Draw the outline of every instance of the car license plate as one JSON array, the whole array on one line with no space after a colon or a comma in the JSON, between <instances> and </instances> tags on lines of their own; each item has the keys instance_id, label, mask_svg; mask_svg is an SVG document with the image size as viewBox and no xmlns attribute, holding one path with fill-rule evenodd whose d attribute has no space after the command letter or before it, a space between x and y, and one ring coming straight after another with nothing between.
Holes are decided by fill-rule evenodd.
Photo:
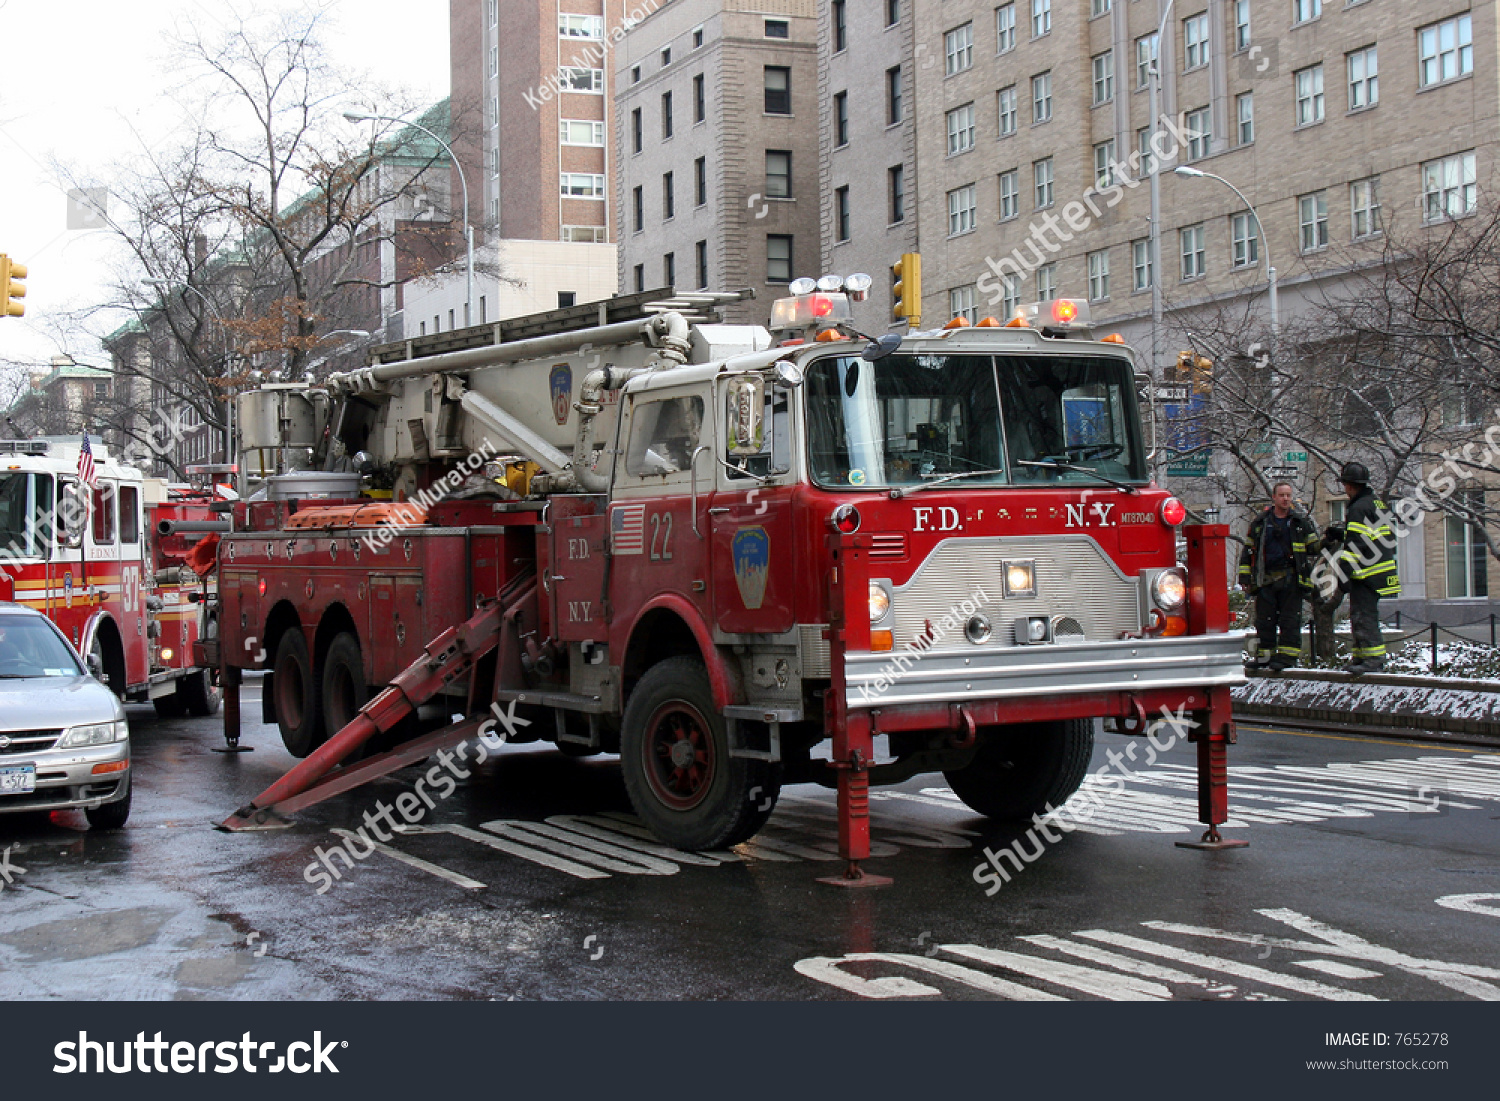
<instances>
[{"instance_id":1,"label":"car license plate","mask_svg":"<svg viewBox=\"0 0 1500 1101\"><path fill-rule=\"evenodd\" d=\"M0 766L0 795L31 793L35 791L35 766L29 764L16 766Z\"/></svg>"}]
</instances>

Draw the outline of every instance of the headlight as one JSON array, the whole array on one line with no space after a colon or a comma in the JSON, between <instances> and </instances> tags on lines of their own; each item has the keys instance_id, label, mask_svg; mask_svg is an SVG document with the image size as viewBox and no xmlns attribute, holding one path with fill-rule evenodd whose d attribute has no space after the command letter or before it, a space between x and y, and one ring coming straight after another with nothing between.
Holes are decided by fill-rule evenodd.
<instances>
[{"instance_id":1,"label":"headlight","mask_svg":"<svg viewBox=\"0 0 1500 1101\"><path fill-rule=\"evenodd\" d=\"M1187 593L1186 579L1180 569L1173 568L1165 570L1156 576L1152 583L1152 597L1157 606L1165 611L1172 612L1178 611L1185 605Z\"/></svg>"},{"instance_id":2,"label":"headlight","mask_svg":"<svg viewBox=\"0 0 1500 1101\"><path fill-rule=\"evenodd\" d=\"M1021 596L1036 596L1034 560L1016 560L1002 562L1004 595L1008 597Z\"/></svg>"},{"instance_id":3,"label":"headlight","mask_svg":"<svg viewBox=\"0 0 1500 1101\"><path fill-rule=\"evenodd\" d=\"M873 581L869 585L869 605L870 619L872 623L879 621L889 612L891 603L890 595L884 587Z\"/></svg>"},{"instance_id":4,"label":"headlight","mask_svg":"<svg viewBox=\"0 0 1500 1101\"><path fill-rule=\"evenodd\" d=\"M103 745L125 740L128 736L128 724L124 722L109 722L89 725L72 727L66 730L57 743L57 748L73 748L97 745Z\"/></svg>"}]
</instances>

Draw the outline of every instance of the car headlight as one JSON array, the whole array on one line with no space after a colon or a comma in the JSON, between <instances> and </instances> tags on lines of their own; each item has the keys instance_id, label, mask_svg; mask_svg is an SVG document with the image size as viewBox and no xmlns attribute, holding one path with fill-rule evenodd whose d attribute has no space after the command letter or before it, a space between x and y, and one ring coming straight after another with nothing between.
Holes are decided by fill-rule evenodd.
<instances>
[{"instance_id":1,"label":"car headlight","mask_svg":"<svg viewBox=\"0 0 1500 1101\"><path fill-rule=\"evenodd\" d=\"M889 612L891 604L890 595L885 588L873 580L869 585L869 607L870 619L872 623L879 621Z\"/></svg>"},{"instance_id":2,"label":"car headlight","mask_svg":"<svg viewBox=\"0 0 1500 1101\"><path fill-rule=\"evenodd\" d=\"M1179 611L1185 604L1187 595L1186 579L1179 568L1171 568L1163 571L1156 576L1152 583L1152 597L1155 604L1163 610L1169 612Z\"/></svg>"},{"instance_id":3,"label":"car headlight","mask_svg":"<svg viewBox=\"0 0 1500 1101\"><path fill-rule=\"evenodd\" d=\"M108 744L118 741L124 741L128 736L128 724L124 722L108 722L104 723L70 727L56 743L58 748L73 748Z\"/></svg>"}]
</instances>

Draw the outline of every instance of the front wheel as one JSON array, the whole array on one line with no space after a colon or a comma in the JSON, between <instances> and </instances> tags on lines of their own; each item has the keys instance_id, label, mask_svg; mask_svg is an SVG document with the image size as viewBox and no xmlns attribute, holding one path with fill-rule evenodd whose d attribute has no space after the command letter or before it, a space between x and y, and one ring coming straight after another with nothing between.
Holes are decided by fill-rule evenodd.
<instances>
[{"instance_id":1,"label":"front wheel","mask_svg":"<svg viewBox=\"0 0 1500 1101\"><path fill-rule=\"evenodd\" d=\"M621 763L626 789L636 813L653 833L668 844L683 850L706 850L734 844L753 836L770 816L780 789L780 767L766 762L730 757L726 723L715 707L707 671L700 660L688 657L673 657L656 664L642 676L631 695L623 717L621 736Z\"/></svg>"},{"instance_id":2,"label":"front wheel","mask_svg":"<svg viewBox=\"0 0 1500 1101\"><path fill-rule=\"evenodd\" d=\"M130 815L133 787L128 789L124 798L95 808L85 808L85 814L91 829L102 830L116 830L124 827Z\"/></svg>"},{"instance_id":3,"label":"front wheel","mask_svg":"<svg viewBox=\"0 0 1500 1101\"><path fill-rule=\"evenodd\" d=\"M1033 816L1061 806L1082 784L1093 749L1093 720L1079 719L984 728L980 734L982 741L971 763L962 769L943 772L953 792L970 808L987 817L1008 821L1029 821Z\"/></svg>"}]
</instances>

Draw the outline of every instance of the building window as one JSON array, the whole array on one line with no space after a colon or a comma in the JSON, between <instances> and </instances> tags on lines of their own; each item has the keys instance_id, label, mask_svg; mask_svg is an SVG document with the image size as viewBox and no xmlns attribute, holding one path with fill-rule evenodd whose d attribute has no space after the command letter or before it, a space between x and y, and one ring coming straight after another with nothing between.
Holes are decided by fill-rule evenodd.
<instances>
[{"instance_id":1,"label":"building window","mask_svg":"<svg viewBox=\"0 0 1500 1101\"><path fill-rule=\"evenodd\" d=\"M1320 191L1299 198L1300 247L1303 252L1315 251L1328 246L1328 229L1326 192Z\"/></svg>"},{"instance_id":2,"label":"building window","mask_svg":"<svg viewBox=\"0 0 1500 1101\"><path fill-rule=\"evenodd\" d=\"M1033 124L1049 121L1052 115L1051 71L1032 76Z\"/></svg>"},{"instance_id":3,"label":"building window","mask_svg":"<svg viewBox=\"0 0 1500 1101\"><path fill-rule=\"evenodd\" d=\"M974 105L969 103L949 111L946 116L947 128L947 151L949 156L965 152L974 147L976 130Z\"/></svg>"},{"instance_id":4,"label":"building window","mask_svg":"<svg viewBox=\"0 0 1500 1101\"><path fill-rule=\"evenodd\" d=\"M886 76L887 102L887 125L893 125L901 122L904 116L902 71L899 65L888 70Z\"/></svg>"},{"instance_id":5,"label":"building window","mask_svg":"<svg viewBox=\"0 0 1500 1101\"><path fill-rule=\"evenodd\" d=\"M976 288L973 284L951 289L949 293L950 297L950 317L955 318L963 317L972 325L978 321Z\"/></svg>"},{"instance_id":6,"label":"building window","mask_svg":"<svg viewBox=\"0 0 1500 1101\"><path fill-rule=\"evenodd\" d=\"M1036 297L1038 302L1047 302L1057 298L1056 263L1044 265L1037 269L1035 277L1036 281Z\"/></svg>"},{"instance_id":7,"label":"building window","mask_svg":"<svg viewBox=\"0 0 1500 1101\"><path fill-rule=\"evenodd\" d=\"M793 268L793 237L789 235L767 235L767 283L787 283L791 281Z\"/></svg>"},{"instance_id":8,"label":"building window","mask_svg":"<svg viewBox=\"0 0 1500 1101\"><path fill-rule=\"evenodd\" d=\"M642 152L643 146L643 114L641 108L634 108L631 113L632 152L638 154Z\"/></svg>"},{"instance_id":9,"label":"building window","mask_svg":"<svg viewBox=\"0 0 1500 1101\"><path fill-rule=\"evenodd\" d=\"M498 46L491 46L489 54L489 75L493 77L497 76L499 71L498 56Z\"/></svg>"},{"instance_id":10,"label":"building window","mask_svg":"<svg viewBox=\"0 0 1500 1101\"><path fill-rule=\"evenodd\" d=\"M1191 161L1206 157L1209 153L1212 140L1211 127L1211 109L1206 106L1185 113L1185 127L1190 136L1187 149L1187 159Z\"/></svg>"},{"instance_id":11,"label":"building window","mask_svg":"<svg viewBox=\"0 0 1500 1101\"><path fill-rule=\"evenodd\" d=\"M765 155L766 171L765 193L768 198L792 198L792 155L790 151L768 150Z\"/></svg>"},{"instance_id":12,"label":"building window","mask_svg":"<svg viewBox=\"0 0 1500 1101\"><path fill-rule=\"evenodd\" d=\"M1481 527L1459 517L1447 516L1446 521L1447 597L1455 599L1488 597L1487 574L1488 547ZM1471 515L1484 515L1484 490L1465 489L1455 493L1455 503Z\"/></svg>"},{"instance_id":13,"label":"building window","mask_svg":"<svg viewBox=\"0 0 1500 1101\"><path fill-rule=\"evenodd\" d=\"M641 293L645 291L644 264L636 264L633 270L633 282L635 293Z\"/></svg>"},{"instance_id":14,"label":"building window","mask_svg":"<svg viewBox=\"0 0 1500 1101\"><path fill-rule=\"evenodd\" d=\"M604 73L602 69L577 68L570 67L559 70L562 86L561 90L567 92L603 94L604 88Z\"/></svg>"},{"instance_id":15,"label":"building window","mask_svg":"<svg viewBox=\"0 0 1500 1101\"><path fill-rule=\"evenodd\" d=\"M1319 18L1321 14L1321 0L1293 0L1293 6L1294 24L1298 24L1311 21Z\"/></svg>"},{"instance_id":16,"label":"building window","mask_svg":"<svg viewBox=\"0 0 1500 1101\"><path fill-rule=\"evenodd\" d=\"M1321 122L1324 118L1324 86L1322 64L1298 71L1294 76L1296 97L1296 120L1298 127Z\"/></svg>"},{"instance_id":17,"label":"building window","mask_svg":"<svg viewBox=\"0 0 1500 1101\"><path fill-rule=\"evenodd\" d=\"M1001 173L998 177L999 191L999 215L1001 220L1008 220L1019 216L1019 193L1018 170L1014 169Z\"/></svg>"},{"instance_id":18,"label":"building window","mask_svg":"<svg viewBox=\"0 0 1500 1101\"><path fill-rule=\"evenodd\" d=\"M1372 46L1346 54L1350 110L1357 110L1375 105L1378 101L1378 72L1376 48Z\"/></svg>"},{"instance_id":19,"label":"building window","mask_svg":"<svg viewBox=\"0 0 1500 1101\"><path fill-rule=\"evenodd\" d=\"M106 400L109 396L109 384L106 382L95 382L93 387L94 391L94 400L99 401ZM132 542L135 540L127 540Z\"/></svg>"},{"instance_id":20,"label":"building window","mask_svg":"<svg viewBox=\"0 0 1500 1101\"><path fill-rule=\"evenodd\" d=\"M1095 189L1102 189L1110 187L1114 182L1116 158L1115 143L1113 138L1097 144L1093 148L1094 155Z\"/></svg>"},{"instance_id":21,"label":"building window","mask_svg":"<svg viewBox=\"0 0 1500 1101\"><path fill-rule=\"evenodd\" d=\"M1016 40L1016 13L1015 2L1002 5L996 9L997 47L997 52L1002 53L1014 48Z\"/></svg>"},{"instance_id":22,"label":"building window","mask_svg":"<svg viewBox=\"0 0 1500 1101\"><path fill-rule=\"evenodd\" d=\"M901 0L887 0L886 7L886 14L887 26L893 26L900 22L901 14Z\"/></svg>"},{"instance_id":23,"label":"building window","mask_svg":"<svg viewBox=\"0 0 1500 1101\"><path fill-rule=\"evenodd\" d=\"M833 53L843 52L847 47L846 6L845 0L831 0L831 19L833 46Z\"/></svg>"},{"instance_id":24,"label":"building window","mask_svg":"<svg viewBox=\"0 0 1500 1101\"><path fill-rule=\"evenodd\" d=\"M561 173L561 193L563 197L594 199L605 199L605 178L604 174Z\"/></svg>"},{"instance_id":25,"label":"building window","mask_svg":"<svg viewBox=\"0 0 1500 1101\"><path fill-rule=\"evenodd\" d=\"M701 207L707 204L708 198L708 188L706 162L706 156L695 159L695 205Z\"/></svg>"},{"instance_id":26,"label":"building window","mask_svg":"<svg viewBox=\"0 0 1500 1101\"><path fill-rule=\"evenodd\" d=\"M1092 61L1092 77L1093 105L1097 106L1112 101L1114 93L1114 55L1112 50L1093 56Z\"/></svg>"},{"instance_id":27,"label":"building window","mask_svg":"<svg viewBox=\"0 0 1500 1101\"><path fill-rule=\"evenodd\" d=\"M848 92L839 92L833 96L834 143L836 147L847 145L849 141L848 112Z\"/></svg>"},{"instance_id":28,"label":"building window","mask_svg":"<svg viewBox=\"0 0 1500 1101\"><path fill-rule=\"evenodd\" d=\"M1053 204L1053 187L1054 183L1053 162L1050 157L1033 163L1035 207L1039 209L1049 207Z\"/></svg>"},{"instance_id":29,"label":"building window","mask_svg":"<svg viewBox=\"0 0 1500 1101\"><path fill-rule=\"evenodd\" d=\"M698 74L693 79L694 123L700 123L706 121L706 86L704 74Z\"/></svg>"},{"instance_id":30,"label":"building window","mask_svg":"<svg viewBox=\"0 0 1500 1101\"><path fill-rule=\"evenodd\" d=\"M604 16L568 14L559 14L559 36L599 40L604 38Z\"/></svg>"},{"instance_id":31,"label":"building window","mask_svg":"<svg viewBox=\"0 0 1500 1101\"><path fill-rule=\"evenodd\" d=\"M641 67L638 65L632 67L631 72L631 83L634 84L639 83L642 77Z\"/></svg>"},{"instance_id":32,"label":"building window","mask_svg":"<svg viewBox=\"0 0 1500 1101\"><path fill-rule=\"evenodd\" d=\"M576 120L560 120L560 140L563 145L592 146L604 146L604 123L600 121Z\"/></svg>"},{"instance_id":33,"label":"building window","mask_svg":"<svg viewBox=\"0 0 1500 1101\"><path fill-rule=\"evenodd\" d=\"M1008 319L1018 316L1020 312L1022 293L1022 278L1018 275L1006 275L1000 277L1001 289L1001 315Z\"/></svg>"},{"instance_id":34,"label":"building window","mask_svg":"<svg viewBox=\"0 0 1500 1101\"><path fill-rule=\"evenodd\" d=\"M636 186L632 192L633 213L632 224L634 232L638 233L644 230L644 207L643 186Z\"/></svg>"},{"instance_id":35,"label":"building window","mask_svg":"<svg viewBox=\"0 0 1500 1101\"><path fill-rule=\"evenodd\" d=\"M664 220L671 220L675 215L675 196L674 173L669 172L664 174L662 178L663 196L663 214Z\"/></svg>"},{"instance_id":36,"label":"building window","mask_svg":"<svg viewBox=\"0 0 1500 1101\"><path fill-rule=\"evenodd\" d=\"M662 68L668 67L671 63L672 59L672 51L671 47L666 47L660 51L660 62Z\"/></svg>"},{"instance_id":37,"label":"building window","mask_svg":"<svg viewBox=\"0 0 1500 1101\"><path fill-rule=\"evenodd\" d=\"M692 42L694 50L698 49L702 47L704 43L704 31L702 27L698 27L693 32Z\"/></svg>"},{"instance_id":38,"label":"building window","mask_svg":"<svg viewBox=\"0 0 1500 1101\"><path fill-rule=\"evenodd\" d=\"M1052 5L1051 0L1031 0L1032 24L1032 37L1036 38L1050 33L1052 26Z\"/></svg>"},{"instance_id":39,"label":"building window","mask_svg":"<svg viewBox=\"0 0 1500 1101\"><path fill-rule=\"evenodd\" d=\"M1089 296L1092 301L1099 301L1109 298L1110 263L1108 249L1089 253L1087 257L1089 292Z\"/></svg>"},{"instance_id":40,"label":"building window","mask_svg":"<svg viewBox=\"0 0 1500 1101\"><path fill-rule=\"evenodd\" d=\"M576 305L576 292L572 291L557 291L558 309L564 309Z\"/></svg>"},{"instance_id":41,"label":"building window","mask_svg":"<svg viewBox=\"0 0 1500 1101\"><path fill-rule=\"evenodd\" d=\"M674 130L673 109L673 93L669 91L662 94L661 99L661 126L663 139L670 139L673 135Z\"/></svg>"},{"instance_id":42,"label":"building window","mask_svg":"<svg viewBox=\"0 0 1500 1101\"><path fill-rule=\"evenodd\" d=\"M973 231L977 225L976 188L972 183L948 192L948 235L952 237Z\"/></svg>"},{"instance_id":43,"label":"building window","mask_svg":"<svg viewBox=\"0 0 1500 1101\"><path fill-rule=\"evenodd\" d=\"M1002 137L1012 134L1016 131L1018 114L1015 85L1001 89L997 94L998 135Z\"/></svg>"},{"instance_id":44,"label":"building window","mask_svg":"<svg viewBox=\"0 0 1500 1101\"><path fill-rule=\"evenodd\" d=\"M894 224L904 222L905 218L905 180L904 165L891 166L888 172L889 207L889 223Z\"/></svg>"},{"instance_id":45,"label":"building window","mask_svg":"<svg viewBox=\"0 0 1500 1101\"><path fill-rule=\"evenodd\" d=\"M1244 268L1256 266L1259 261L1259 245L1256 220L1249 212L1231 215L1232 264L1233 268Z\"/></svg>"},{"instance_id":46,"label":"building window","mask_svg":"<svg viewBox=\"0 0 1500 1101\"><path fill-rule=\"evenodd\" d=\"M1353 239L1367 238L1381 233L1380 208L1378 194L1378 177L1371 177L1366 179L1353 181L1350 185L1351 229Z\"/></svg>"},{"instance_id":47,"label":"building window","mask_svg":"<svg viewBox=\"0 0 1500 1101\"><path fill-rule=\"evenodd\" d=\"M1446 217L1457 218L1475 209L1477 198L1476 187L1477 177L1475 152L1471 151L1424 163L1422 167L1423 204L1425 221L1432 222Z\"/></svg>"},{"instance_id":48,"label":"building window","mask_svg":"<svg viewBox=\"0 0 1500 1101\"><path fill-rule=\"evenodd\" d=\"M1204 276L1206 269L1206 256L1204 227L1201 223L1180 229L1181 273L1181 281L1188 281Z\"/></svg>"},{"instance_id":49,"label":"building window","mask_svg":"<svg viewBox=\"0 0 1500 1101\"><path fill-rule=\"evenodd\" d=\"M664 286L676 288L675 253L668 253L663 256L663 280Z\"/></svg>"},{"instance_id":50,"label":"building window","mask_svg":"<svg viewBox=\"0 0 1500 1101\"><path fill-rule=\"evenodd\" d=\"M1248 145L1254 141L1254 122L1253 93L1247 92L1236 96L1237 135L1239 145Z\"/></svg>"},{"instance_id":51,"label":"building window","mask_svg":"<svg viewBox=\"0 0 1500 1101\"><path fill-rule=\"evenodd\" d=\"M1158 35L1154 32L1135 39L1136 77L1136 88L1143 89L1148 87L1152 68L1157 58L1158 48Z\"/></svg>"},{"instance_id":52,"label":"building window","mask_svg":"<svg viewBox=\"0 0 1500 1101\"><path fill-rule=\"evenodd\" d=\"M707 289L710 285L708 265L708 241L701 240L696 243L695 248L697 272L697 285L699 289Z\"/></svg>"},{"instance_id":53,"label":"building window","mask_svg":"<svg viewBox=\"0 0 1500 1101\"><path fill-rule=\"evenodd\" d=\"M1151 251L1149 239L1139 239L1132 242L1133 277L1133 289L1137 292L1148 290L1152 285L1153 276L1151 260Z\"/></svg>"},{"instance_id":54,"label":"building window","mask_svg":"<svg viewBox=\"0 0 1500 1101\"><path fill-rule=\"evenodd\" d=\"M1234 0L1234 47L1236 52L1248 49L1251 43L1250 0Z\"/></svg>"},{"instance_id":55,"label":"building window","mask_svg":"<svg viewBox=\"0 0 1500 1101\"><path fill-rule=\"evenodd\" d=\"M1107 13L1112 10L1112 0L1092 0L1090 18L1096 18Z\"/></svg>"},{"instance_id":56,"label":"building window","mask_svg":"<svg viewBox=\"0 0 1500 1101\"><path fill-rule=\"evenodd\" d=\"M1188 71L1207 65L1209 60L1208 39L1208 16L1205 12L1183 20L1184 55L1184 71Z\"/></svg>"},{"instance_id":57,"label":"building window","mask_svg":"<svg viewBox=\"0 0 1500 1101\"><path fill-rule=\"evenodd\" d=\"M561 228L561 240L570 243L607 243L606 236L606 231L603 227L593 226L566 225ZM485 322L485 299L481 295L481 322Z\"/></svg>"},{"instance_id":58,"label":"building window","mask_svg":"<svg viewBox=\"0 0 1500 1101\"><path fill-rule=\"evenodd\" d=\"M1470 74L1472 70L1472 30L1471 15L1465 14L1418 30L1420 84L1424 87Z\"/></svg>"},{"instance_id":59,"label":"building window","mask_svg":"<svg viewBox=\"0 0 1500 1101\"><path fill-rule=\"evenodd\" d=\"M792 114L790 83L790 69L786 67L767 66L764 70L764 108L766 114L787 115Z\"/></svg>"},{"instance_id":60,"label":"building window","mask_svg":"<svg viewBox=\"0 0 1500 1101\"><path fill-rule=\"evenodd\" d=\"M850 238L850 225L851 219L849 186L843 186L835 190L835 240L839 242L847 242Z\"/></svg>"},{"instance_id":61,"label":"building window","mask_svg":"<svg viewBox=\"0 0 1500 1101\"><path fill-rule=\"evenodd\" d=\"M764 23L764 37L785 39L789 38L789 21L780 19L767 19Z\"/></svg>"},{"instance_id":62,"label":"building window","mask_svg":"<svg viewBox=\"0 0 1500 1101\"><path fill-rule=\"evenodd\" d=\"M491 26L498 24L498 0L487 0L486 9L489 22Z\"/></svg>"},{"instance_id":63,"label":"building window","mask_svg":"<svg viewBox=\"0 0 1500 1101\"><path fill-rule=\"evenodd\" d=\"M950 76L968 69L972 66L973 44L972 23L967 23L945 33L945 53L946 75Z\"/></svg>"}]
</instances>

